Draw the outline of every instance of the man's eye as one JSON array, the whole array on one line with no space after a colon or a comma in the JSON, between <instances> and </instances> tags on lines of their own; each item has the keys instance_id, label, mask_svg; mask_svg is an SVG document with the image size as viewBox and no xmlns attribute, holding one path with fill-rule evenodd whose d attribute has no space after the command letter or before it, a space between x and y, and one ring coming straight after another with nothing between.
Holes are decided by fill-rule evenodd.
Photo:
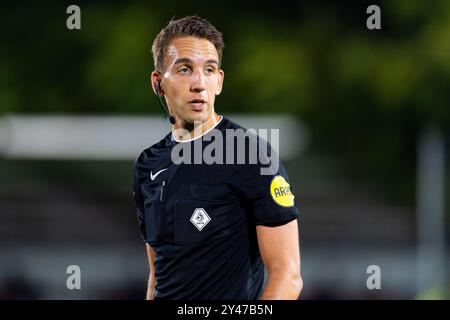
<instances>
[{"instance_id":1,"label":"man's eye","mask_svg":"<svg viewBox=\"0 0 450 320\"><path fill-rule=\"evenodd\" d=\"M214 73L215 71L215 69L210 67L211 68L207 68L206 71L209 73Z\"/></svg>"},{"instance_id":2,"label":"man's eye","mask_svg":"<svg viewBox=\"0 0 450 320\"><path fill-rule=\"evenodd\" d=\"M185 73L189 72L189 68L185 67L183 67L179 69L180 74L181 73Z\"/></svg>"}]
</instances>

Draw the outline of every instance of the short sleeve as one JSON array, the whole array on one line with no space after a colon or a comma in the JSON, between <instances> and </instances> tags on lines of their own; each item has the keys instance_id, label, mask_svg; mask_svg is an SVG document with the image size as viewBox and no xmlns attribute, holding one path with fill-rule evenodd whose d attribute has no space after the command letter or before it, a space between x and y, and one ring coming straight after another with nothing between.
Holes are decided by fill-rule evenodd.
<instances>
[{"instance_id":1,"label":"short sleeve","mask_svg":"<svg viewBox=\"0 0 450 320\"><path fill-rule=\"evenodd\" d=\"M141 192L137 173L136 162L135 163L133 167L133 196L134 200L137 219L140 232L143 242L147 242L146 239L145 217L144 198Z\"/></svg>"},{"instance_id":2,"label":"short sleeve","mask_svg":"<svg viewBox=\"0 0 450 320\"><path fill-rule=\"evenodd\" d=\"M240 190L250 210L251 218L255 225L260 225L271 226L282 225L298 218L299 214L294 194L286 171L278 156L271 157L270 164L266 166L259 164L251 164L243 166L241 173L241 179ZM274 154L272 150L269 154Z\"/></svg>"}]
</instances>

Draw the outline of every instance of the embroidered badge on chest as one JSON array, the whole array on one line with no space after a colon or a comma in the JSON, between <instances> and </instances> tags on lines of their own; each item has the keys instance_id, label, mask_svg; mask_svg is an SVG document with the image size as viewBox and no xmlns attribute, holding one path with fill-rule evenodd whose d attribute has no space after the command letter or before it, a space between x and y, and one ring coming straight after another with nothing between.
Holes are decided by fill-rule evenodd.
<instances>
[{"instance_id":1,"label":"embroidered badge on chest","mask_svg":"<svg viewBox=\"0 0 450 320\"><path fill-rule=\"evenodd\" d=\"M203 208L196 208L190 220L196 228L200 231L211 221L211 219L207 213Z\"/></svg>"}]
</instances>

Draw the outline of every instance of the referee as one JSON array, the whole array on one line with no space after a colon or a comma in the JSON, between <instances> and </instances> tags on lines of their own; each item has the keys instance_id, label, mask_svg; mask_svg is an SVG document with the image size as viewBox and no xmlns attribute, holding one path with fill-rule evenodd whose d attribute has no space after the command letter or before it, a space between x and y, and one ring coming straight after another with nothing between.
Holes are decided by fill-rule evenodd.
<instances>
[{"instance_id":1,"label":"referee","mask_svg":"<svg viewBox=\"0 0 450 320\"><path fill-rule=\"evenodd\" d=\"M196 16L188 16L178 20L172 20L157 36L152 46L155 68L151 75L151 84L171 122L171 131L165 138L142 152L134 163L134 197L140 232L146 245L149 267L147 299L218 299L222 300L275 299L298 299L302 288L298 226L298 212L285 170L281 163L272 174L261 174L268 161L248 161L255 153L255 146L261 146L264 140L247 135L242 149L226 135L231 132L245 132L244 128L214 111L215 97L221 93L225 73L220 68L224 44L221 33L207 21ZM213 143L216 148L220 142L220 148L211 153L217 161L195 161L212 150ZM273 162L275 155L269 144L266 156ZM184 162L174 161L174 155L183 156ZM267 271L267 282L264 281L264 266Z\"/></svg>"}]
</instances>

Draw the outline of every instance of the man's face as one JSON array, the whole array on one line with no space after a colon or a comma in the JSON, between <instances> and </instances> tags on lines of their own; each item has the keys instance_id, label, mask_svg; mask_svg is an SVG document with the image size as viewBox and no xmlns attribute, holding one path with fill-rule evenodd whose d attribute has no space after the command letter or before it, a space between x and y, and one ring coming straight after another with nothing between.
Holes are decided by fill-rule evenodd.
<instances>
[{"instance_id":1,"label":"man's face","mask_svg":"<svg viewBox=\"0 0 450 320\"><path fill-rule=\"evenodd\" d=\"M213 116L215 96L221 93L224 74L219 68L219 60L217 51L214 45L208 40L194 37L181 37L173 40L169 45L165 62L165 70L161 77L161 86L171 113L174 114L177 120L182 120L186 123L193 123L197 121L205 122Z\"/></svg>"}]
</instances>

